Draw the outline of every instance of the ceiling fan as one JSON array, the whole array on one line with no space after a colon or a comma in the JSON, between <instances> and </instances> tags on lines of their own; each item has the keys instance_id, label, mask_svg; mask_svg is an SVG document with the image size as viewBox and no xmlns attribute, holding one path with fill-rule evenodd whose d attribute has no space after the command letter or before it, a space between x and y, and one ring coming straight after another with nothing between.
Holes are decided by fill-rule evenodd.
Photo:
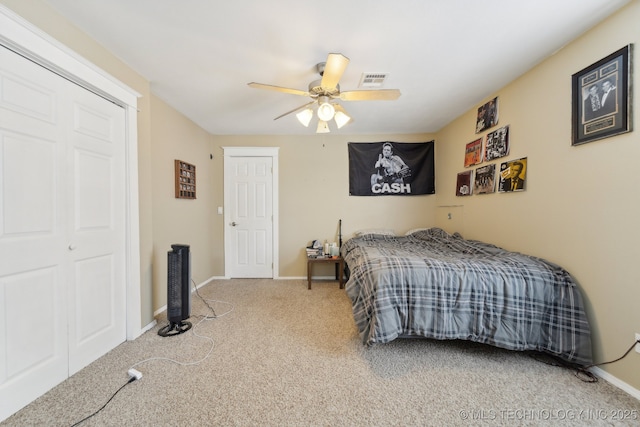
<instances>
[{"instance_id":1,"label":"ceiling fan","mask_svg":"<svg viewBox=\"0 0 640 427\"><path fill-rule=\"evenodd\" d=\"M321 78L310 83L307 91L253 82L247 84L252 88L265 89L296 95L310 97L312 101L278 116L274 120L278 119L292 113L297 112L296 117L307 128L313 116L314 108L317 112L318 120L317 133L324 133L329 132L328 122L333 119L339 129L353 120L336 100L349 101L395 100L400 96L400 91L396 89L364 90L349 91L341 92L339 82L349 63L349 59L340 53L329 53L326 62L319 63L315 66Z\"/></svg>"}]
</instances>

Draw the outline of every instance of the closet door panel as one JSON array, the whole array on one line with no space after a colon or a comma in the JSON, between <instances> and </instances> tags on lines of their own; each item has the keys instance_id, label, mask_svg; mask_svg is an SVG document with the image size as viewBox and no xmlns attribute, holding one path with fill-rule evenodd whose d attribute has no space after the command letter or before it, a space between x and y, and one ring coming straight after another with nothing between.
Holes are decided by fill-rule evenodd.
<instances>
[{"instance_id":1,"label":"closet door panel","mask_svg":"<svg viewBox=\"0 0 640 427\"><path fill-rule=\"evenodd\" d=\"M65 80L22 57L0 46L0 261L0 361L0 420L68 377L67 290L67 259L66 172L64 166L66 161L65 118L60 113L60 94Z\"/></svg>"},{"instance_id":2,"label":"closet door panel","mask_svg":"<svg viewBox=\"0 0 640 427\"><path fill-rule=\"evenodd\" d=\"M126 122L124 109L20 56L0 46L0 413L2 420L124 341L126 337L125 226L125 138Z\"/></svg>"},{"instance_id":3,"label":"closet door panel","mask_svg":"<svg viewBox=\"0 0 640 427\"><path fill-rule=\"evenodd\" d=\"M68 161L71 177L69 184L69 215L70 263L69 335L70 371L73 374L124 341L126 336L125 235L125 207L124 200L125 188L124 149L126 123L124 109L75 85L66 92L69 97L72 118L68 132Z\"/></svg>"}]
</instances>

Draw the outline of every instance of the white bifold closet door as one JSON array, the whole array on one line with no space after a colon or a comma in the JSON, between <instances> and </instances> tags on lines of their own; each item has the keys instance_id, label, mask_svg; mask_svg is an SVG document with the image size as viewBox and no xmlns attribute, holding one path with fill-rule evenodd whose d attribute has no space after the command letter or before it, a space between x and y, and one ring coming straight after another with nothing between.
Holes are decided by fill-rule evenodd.
<instances>
[{"instance_id":1,"label":"white bifold closet door","mask_svg":"<svg viewBox=\"0 0 640 427\"><path fill-rule=\"evenodd\" d=\"M124 341L126 337L125 229L125 109L0 46L0 421Z\"/></svg>"}]
</instances>

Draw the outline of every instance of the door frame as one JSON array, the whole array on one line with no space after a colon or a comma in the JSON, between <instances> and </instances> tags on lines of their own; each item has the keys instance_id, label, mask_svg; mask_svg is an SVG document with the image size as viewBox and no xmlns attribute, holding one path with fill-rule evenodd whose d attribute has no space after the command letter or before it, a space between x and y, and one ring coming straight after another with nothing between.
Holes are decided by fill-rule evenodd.
<instances>
[{"instance_id":1,"label":"door frame","mask_svg":"<svg viewBox=\"0 0 640 427\"><path fill-rule=\"evenodd\" d=\"M3 5L0 5L0 44L84 88L124 108L126 118L125 163L125 201L126 205L125 244L126 310L126 340L133 340L142 334L141 299L139 221L138 180L138 170L137 101L140 94L108 74Z\"/></svg>"},{"instance_id":2,"label":"door frame","mask_svg":"<svg viewBox=\"0 0 640 427\"><path fill-rule=\"evenodd\" d=\"M278 206L279 194L278 185L279 167L278 163L279 147L222 147L224 154L224 161L223 172L224 174L229 166L229 160L233 157L271 157L272 161L272 206L273 208L272 235L273 279L279 279L279 213ZM231 204L231 192L230 183L224 180L224 214L223 225L224 229L225 269L225 279L231 279L231 260L227 255L230 250L229 244L230 238L230 233L228 224L231 220L228 214Z\"/></svg>"}]
</instances>

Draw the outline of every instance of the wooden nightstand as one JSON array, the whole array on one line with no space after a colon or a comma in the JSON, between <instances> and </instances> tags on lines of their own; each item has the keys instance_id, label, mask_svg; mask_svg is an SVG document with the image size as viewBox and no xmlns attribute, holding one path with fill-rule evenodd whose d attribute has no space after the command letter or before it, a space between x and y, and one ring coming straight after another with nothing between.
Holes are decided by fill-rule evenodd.
<instances>
[{"instance_id":1,"label":"wooden nightstand","mask_svg":"<svg viewBox=\"0 0 640 427\"><path fill-rule=\"evenodd\" d=\"M312 272L312 268L314 264L325 263L331 263L335 264L336 270L336 278L339 282L340 289L344 288L343 274L344 266L344 261L341 255L333 258L329 257L312 258L308 257L307 268L308 289L311 290Z\"/></svg>"}]
</instances>

